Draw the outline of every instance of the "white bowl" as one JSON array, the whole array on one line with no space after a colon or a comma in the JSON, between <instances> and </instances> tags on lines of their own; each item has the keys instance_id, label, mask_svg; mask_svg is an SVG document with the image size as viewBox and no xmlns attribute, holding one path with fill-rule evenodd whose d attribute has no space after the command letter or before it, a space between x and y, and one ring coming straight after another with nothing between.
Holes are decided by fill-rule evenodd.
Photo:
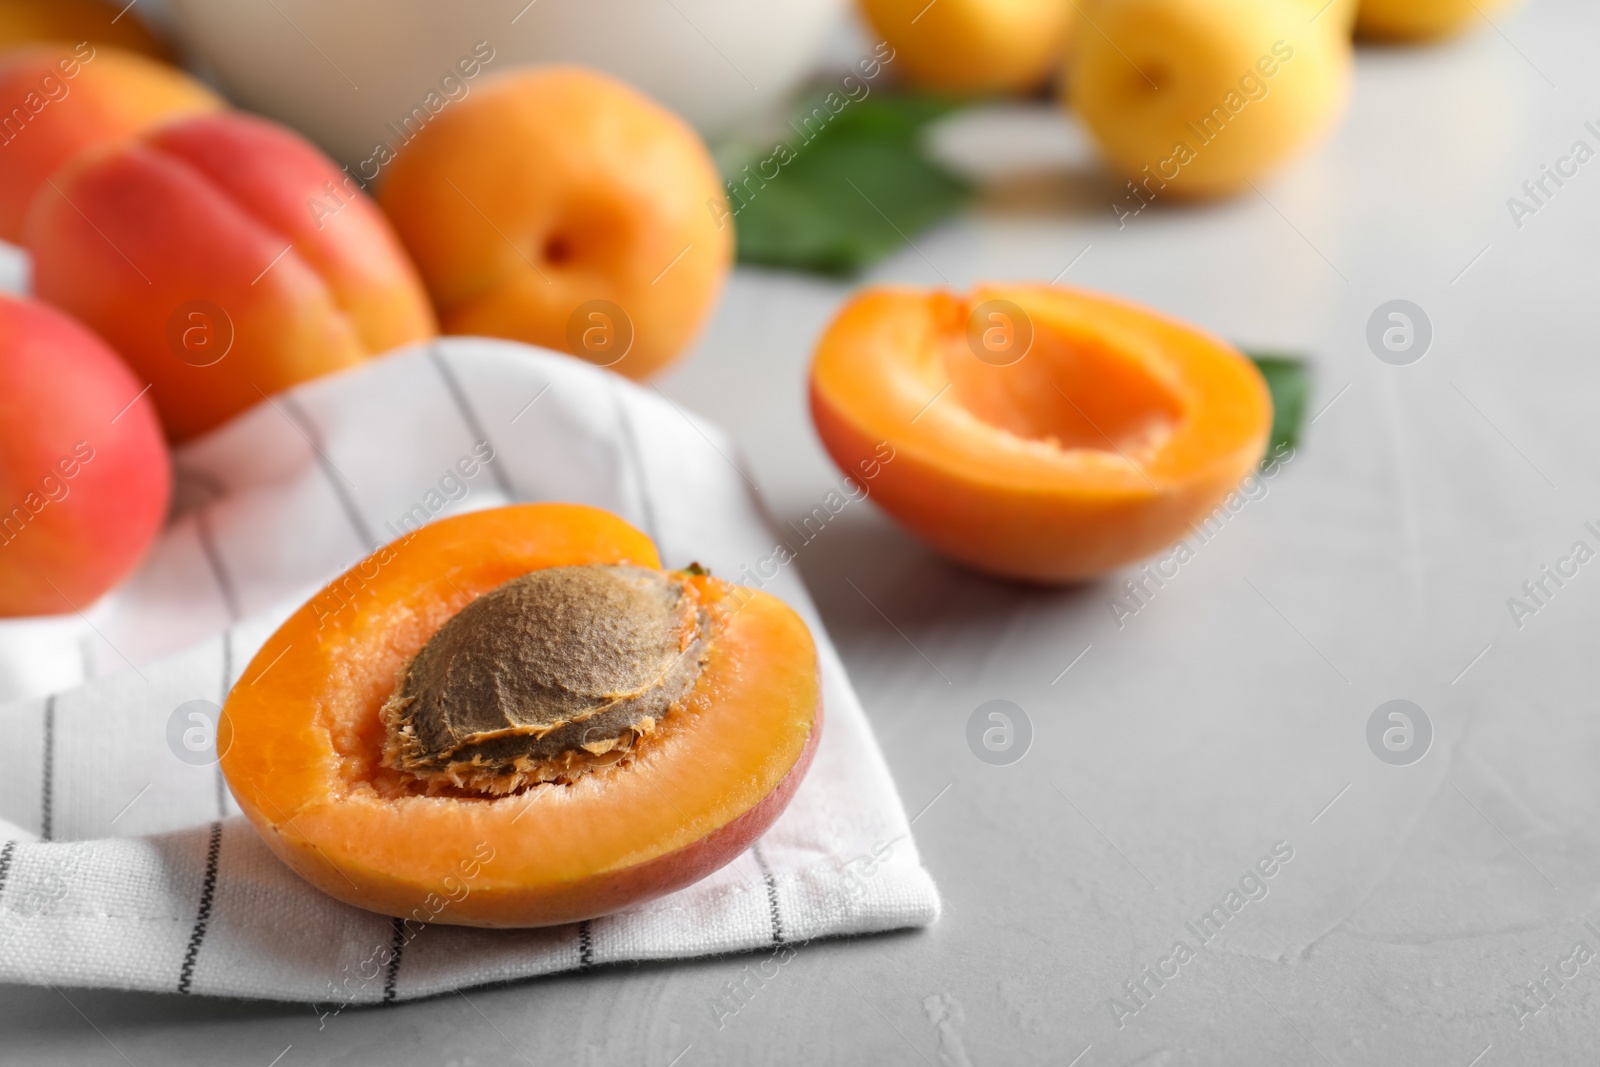
<instances>
[{"instance_id":1,"label":"white bowl","mask_svg":"<svg viewBox=\"0 0 1600 1067\"><path fill-rule=\"evenodd\" d=\"M486 78L525 63L576 62L615 74L665 103L706 133L717 133L766 108L805 77L841 16L846 0L463 0L167 0L181 37L238 103L298 128L346 164L369 158L377 144L403 142L402 122L435 93L435 102L466 92ZM474 78L464 78L458 65L474 56L493 54Z\"/></svg>"}]
</instances>

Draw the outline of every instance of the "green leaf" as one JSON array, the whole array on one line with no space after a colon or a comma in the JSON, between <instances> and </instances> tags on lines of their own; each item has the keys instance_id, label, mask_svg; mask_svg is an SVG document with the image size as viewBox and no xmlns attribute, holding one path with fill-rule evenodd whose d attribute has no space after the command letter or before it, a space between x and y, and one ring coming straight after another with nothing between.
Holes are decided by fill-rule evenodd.
<instances>
[{"instance_id":1,"label":"green leaf","mask_svg":"<svg viewBox=\"0 0 1600 1067\"><path fill-rule=\"evenodd\" d=\"M772 144L728 171L740 262L790 268L845 278L901 248L910 239L960 210L971 197L971 186L926 156L922 139L928 124L950 112L955 105L931 98L873 96L856 101L828 93L803 105Z\"/></svg>"},{"instance_id":2,"label":"green leaf","mask_svg":"<svg viewBox=\"0 0 1600 1067\"><path fill-rule=\"evenodd\" d=\"M1294 447L1298 444L1310 388L1310 374L1303 359L1278 353L1246 352L1247 356L1253 361L1264 377L1271 396L1273 407L1273 422L1269 449L1274 452L1282 446Z\"/></svg>"}]
</instances>

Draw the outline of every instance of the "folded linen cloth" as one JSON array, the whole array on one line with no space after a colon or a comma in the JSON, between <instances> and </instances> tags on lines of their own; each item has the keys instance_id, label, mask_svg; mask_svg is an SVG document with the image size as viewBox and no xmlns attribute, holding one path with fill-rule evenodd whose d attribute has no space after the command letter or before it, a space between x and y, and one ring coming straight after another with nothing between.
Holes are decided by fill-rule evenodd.
<instances>
[{"instance_id":1,"label":"folded linen cloth","mask_svg":"<svg viewBox=\"0 0 1600 1067\"><path fill-rule=\"evenodd\" d=\"M453 337L399 352L362 368L281 394L179 452L180 514L134 580L77 622L14 623L0 632L0 664L13 687L39 686L30 665L55 673L71 662L92 678L80 687L0 706L9 765L0 792L0 981L301 1000L327 1011L615 961L687 957L932 923L941 907L878 747L821 622L727 439L659 394L565 357L505 342ZM510 932L403 923L339 903L304 883L265 849L228 794L206 732L217 707L276 624L323 583L381 544L428 520L466 510L537 499L581 502L612 510L653 537L668 567L700 562L723 576L764 587L795 607L813 629L821 658L827 720L812 768L782 819L739 860L687 889L630 910L568 927Z\"/></svg>"}]
</instances>

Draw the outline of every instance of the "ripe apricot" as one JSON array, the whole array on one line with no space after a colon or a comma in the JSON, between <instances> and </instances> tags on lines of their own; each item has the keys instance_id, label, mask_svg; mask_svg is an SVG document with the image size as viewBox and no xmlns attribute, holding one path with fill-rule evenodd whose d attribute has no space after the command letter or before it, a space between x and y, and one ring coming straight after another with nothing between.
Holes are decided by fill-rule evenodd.
<instances>
[{"instance_id":1,"label":"ripe apricot","mask_svg":"<svg viewBox=\"0 0 1600 1067\"><path fill-rule=\"evenodd\" d=\"M871 25L894 49L893 67L912 85L938 92L966 94L1027 92L1043 84L1060 61L1078 20L1073 0L937 0L862 0L861 10Z\"/></svg>"},{"instance_id":2,"label":"ripe apricot","mask_svg":"<svg viewBox=\"0 0 1600 1067\"><path fill-rule=\"evenodd\" d=\"M610 513L575 505L533 503L477 512L436 522L377 552L307 603L265 644L228 699L219 733L223 772L241 808L274 852L311 883L348 904L420 921L482 926L543 926L595 917L688 885L736 857L778 818L809 765L822 725L816 650L804 622L777 599L712 578L700 570L663 572L651 541Z\"/></svg>"},{"instance_id":3,"label":"ripe apricot","mask_svg":"<svg viewBox=\"0 0 1600 1067\"><path fill-rule=\"evenodd\" d=\"M137 16L122 5L100 0L0 0L0 50L43 41L82 42L112 46L139 53L156 60L171 62L171 52Z\"/></svg>"},{"instance_id":4,"label":"ripe apricot","mask_svg":"<svg viewBox=\"0 0 1600 1067\"><path fill-rule=\"evenodd\" d=\"M1080 117L1114 167L1136 183L1140 200L1178 196L1204 197L1237 193L1311 143L1339 114L1348 95L1352 57L1348 28L1332 10L1317 19L1310 0L1101 0L1092 11L1097 32L1083 34L1071 67L1066 104Z\"/></svg>"},{"instance_id":5,"label":"ripe apricot","mask_svg":"<svg viewBox=\"0 0 1600 1067\"><path fill-rule=\"evenodd\" d=\"M44 304L0 295L0 616L57 614L85 608L129 573L141 560L164 524L172 486L170 462L161 428L147 399L138 399L142 386L104 342L79 324Z\"/></svg>"},{"instance_id":6,"label":"ripe apricot","mask_svg":"<svg viewBox=\"0 0 1600 1067\"><path fill-rule=\"evenodd\" d=\"M379 193L380 202L421 269L446 332L510 338L577 355L635 379L648 376L682 353L706 319L730 267L734 242L722 182L703 142L682 120L628 86L599 73L573 66L527 69L490 81L441 113L398 153Z\"/></svg>"},{"instance_id":7,"label":"ripe apricot","mask_svg":"<svg viewBox=\"0 0 1600 1067\"><path fill-rule=\"evenodd\" d=\"M159 123L223 108L223 102L203 85L174 68L139 55L92 43L62 43L25 47L0 54L0 155L0 238L18 243L27 207L52 174L83 150L126 140Z\"/></svg>"},{"instance_id":8,"label":"ripe apricot","mask_svg":"<svg viewBox=\"0 0 1600 1067\"><path fill-rule=\"evenodd\" d=\"M288 386L365 361L403 344L433 335L435 324L426 293L383 216L332 162L293 132L257 118L230 112L171 123L130 142L78 158L36 197L25 227L25 242L34 259L34 286L38 295L75 314L107 339L146 382L171 438L180 441L196 436Z\"/></svg>"},{"instance_id":9,"label":"ripe apricot","mask_svg":"<svg viewBox=\"0 0 1600 1067\"><path fill-rule=\"evenodd\" d=\"M1511 6L1512 0L1360 0L1355 23L1357 34L1368 39L1402 42L1423 42L1448 37Z\"/></svg>"},{"instance_id":10,"label":"ripe apricot","mask_svg":"<svg viewBox=\"0 0 1600 1067\"><path fill-rule=\"evenodd\" d=\"M811 409L820 437L837 464L848 473L875 468L871 497L909 530L954 559L996 575L1046 582L1084 580L1145 556L1181 539L1189 523L1210 509L1248 473L1264 452L1272 417L1271 399L1257 368L1229 345L1195 328L1129 302L1084 291L1044 285L983 286L969 297L889 286L862 292L843 309L820 339L811 372Z\"/></svg>"}]
</instances>

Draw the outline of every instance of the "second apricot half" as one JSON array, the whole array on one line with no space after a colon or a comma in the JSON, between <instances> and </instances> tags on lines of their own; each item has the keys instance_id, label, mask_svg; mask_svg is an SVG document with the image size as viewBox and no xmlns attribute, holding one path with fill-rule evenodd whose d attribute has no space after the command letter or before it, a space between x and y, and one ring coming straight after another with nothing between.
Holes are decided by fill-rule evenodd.
<instances>
[{"instance_id":1,"label":"second apricot half","mask_svg":"<svg viewBox=\"0 0 1600 1067\"><path fill-rule=\"evenodd\" d=\"M487 84L439 114L395 157L378 199L423 273L446 333L504 337L571 353L635 379L646 377L680 354L703 325L732 262L733 228L720 177L704 144L685 122L635 90L600 73L576 67L549 67L516 72Z\"/></svg>"},{"instance_id":2,"label":"second apricot half","mask_svg":"<svg viewBox=\"0 0 1600 1067\"><path fill-rule=\"evenodd\" d=\"M818 432L834 460L847 472L872 469L871 497L912 532L950 557L993 575L1045 582L1087 579L1158 551L1178 540L1249 472L1263 455L1273 417L1270 396L1259 372L1238 350L1199 329L1116 298L1044 284L982 287L969 296L897 287L869 289L848 304L821 338L811 372L811 405Z\"/></svg>"}]
</instances>

